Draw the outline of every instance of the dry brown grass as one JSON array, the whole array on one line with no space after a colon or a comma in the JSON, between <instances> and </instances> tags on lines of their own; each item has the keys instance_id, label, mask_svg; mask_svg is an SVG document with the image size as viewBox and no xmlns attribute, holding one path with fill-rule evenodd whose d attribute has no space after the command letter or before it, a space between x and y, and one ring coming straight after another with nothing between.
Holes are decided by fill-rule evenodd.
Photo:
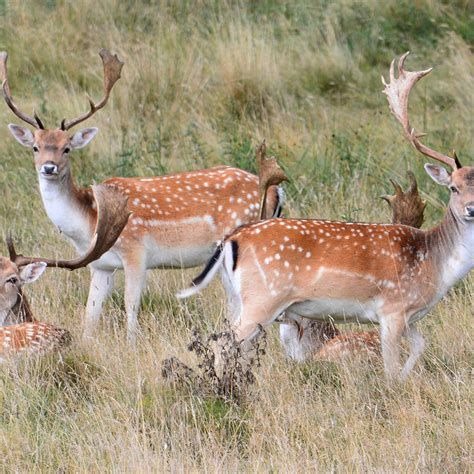
<instances>
[{"instance_id":1,"label":"dry brown grass","mask_svg":"<svg viewBox=\"0 0 474 474\"><path fill-rule=\"evenodd\" d=\"M0 45L10 53L10 81L15 99L30 111L36 107L49 125L84 110L84 91L100 94L101 72L97 51L104 46L119 52L127 65L108 106L90 122L100 128L100 135L88 148L72 157L75 176L84 185L112 175L154 174L226 163L253 169L253 146L265 137L291 178L287 214L384 221L390 215L378 197L389 189L389 176L403 181L407 167L414 170L429 202L428 225L438 219L447 196L423 175L421 161L406 144L380 92L379 74L387 72L390 58L411 48L409 68L437 66L413 96L413 124L430 133L428 140L434 148L459 150L461 159L472 164L473 134L473 91L472 20L468 2L443 3L437 0L376 2L372 0L328 2L179 2L65 1L29 2L0 0ZM196 298L179 303L173 295L197 272L153 271L150 276L141 314L142 333L136 352L125 345L121 291L113 295L95 343L81 340L81 324L88 285L87 270L71 273L51 270L27 292L38 318L70 329L76 341L64 355L22 361L0 367L0 445L2 470L23 472L186 471L473 471L472 315L474 282L471 274L419 324L430 345L407 385L386 386L380 366L353 359L340 366L317 363L298 365L284 359L275 328L269 328L269 348L248 401L239 407L168 384L160 376L162 360L173 355L192 363L186 347L193 326L205 332L221 330L225 314L223 292L218 281ZM5 125L14 119L5 106L0 106L1 180L0 228L11 229L21 238L21 250L30 253L73 255L70 246L57 234L42 209L31 156L10 137Z\"/></svg>"}]
</instances>

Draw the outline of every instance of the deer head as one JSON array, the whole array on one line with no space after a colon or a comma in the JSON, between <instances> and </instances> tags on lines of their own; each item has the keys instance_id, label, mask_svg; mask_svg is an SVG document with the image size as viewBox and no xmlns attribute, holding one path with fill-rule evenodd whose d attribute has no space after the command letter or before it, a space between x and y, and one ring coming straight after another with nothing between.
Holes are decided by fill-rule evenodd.
<instances>
[{"instance_id":1,"label":"deer head","mask_svg":"<svg viewBox=\"0 0 474 474\"><path fill-rule=\"evenodd\" d=\"M34 262L23 266L19 266L9 259L0 256L0 326L5 324L9 319L10 314L13 322L18 322L17 316L13 310L15 307L19 308L22 303L23 297L21 289L23 285L31 283L37 280L43 273L47 265L43 262Z\"/></svg>"},{"instance_id":2,"label":"deer head","mask_svg":"<svg viewBox=\"0 0 474 474\"><path fill-rule=\"evenodd\" d=\"M430 164L425 164L425 170L436 183L449 187L451 193L449 208L451 212L459 222L474 222L474 167L463 167L455 153L450 157L432 149L420 142L420 138L425 134L416 134L409 122L408 111L409 94L414 85L422 78L431 72L432 68L422 71L411 72L404 69L404 64L409 52L401 56L398 65L398 78L395 78L394 68L395 60L392 61L390 69L390 83L386 83L382 76L382 81L385 87L383 92L387 95L391 111L401 124L405 135L412 145L421 153L443 163L451 168L451 173L441 166Z\"/></svg>"},{"instance_id":3,"label":"deer head","mask_svg":"<svg viewBox=\"0 0 474 474\"><path fill-rule=\"evenodd\" d=\"M117 55L112 55L107 49L102 49L99 53L103 63L104 73L104 97L97 103L88 97L90 107L89 111L69 121L63 119L58 129L47 129L35 112L32 118L20 110L13 100L9 86L7 70L7 60L8 56L6 52L0 52L0 73L3 78L3 96L8 106L16 116L33 127L34 131L18 125L12 124L8 125L10 131L17 141L24 146L32 148L34 154L36 170L41 177L50 180L58 180L69 171L69 155L72 150L85 147L94 137L98 133L98 128L85 128L71 135L67 132L73 127L84 121L106 105L113 87L119 78L124 63L119 60Z\"/></svg>"}]
</instances>

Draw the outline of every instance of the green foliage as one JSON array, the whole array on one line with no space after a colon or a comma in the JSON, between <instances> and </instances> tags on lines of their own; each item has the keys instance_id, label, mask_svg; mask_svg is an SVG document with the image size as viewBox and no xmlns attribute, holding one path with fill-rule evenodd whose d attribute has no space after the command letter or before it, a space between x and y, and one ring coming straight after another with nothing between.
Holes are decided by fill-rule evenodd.
<instances>
[{"instance_id":1,"label":"green foliage","mask_svg":"<svg viewBox=\"0 0 474 474\"><path fill-rule=\"evenodd\" d=\"M426 144L447 153L455 147L464 163L473 163L474 20L472 2L465 0L378 1L374 0L155 1L35 1L0 0L0 44L9 54L10 85L16 102L29 114L35 109L49 126L86 111L86 93L97 100L102 92L101 66L97 53L102 46L118 52L125 62L122 79L115 85L109 104L84 126L98 126L101 132L86 149L72 153L73 176L82 186L114 176L153 175L225 164L256 172L255 147L263 138L288 175L286 216L386 221L390 214L378 196L391 191L389 177L405 185L406 169L413 169L427 203L427 227L441 217L448 192L429 180L415 151L409 146L389 112L380 81L392 59L410 48L409 70L435 66L433 73L418 85L411 96L410 119L417 131L427 132ZM350 360L342 366L317 363L297 365L282 358L280 345L274 341L256 374L255 398L241 407L164 382L159 375L163 358L188 356L185 345L193 326L205 333L220 330L226 313L222 289L217 281L202 296L181 302L173 296L195 276L195 270L151 271L139 318L143 332L135 350L124 344L122 281L108 304L95 341L81 340L82 321L89 280L88 272L49 272L27 291L38 318L70 329L76 343L63 354L25 360L0 366L0 445L3 471L104 472L193 471L413 471L467 471L471 469L472 407L472 276L467 278L420 323L430 346L406 387L387 385L380 368ZM0 144L1 229L14 231L27 254L72 255L74 251L50 223L39 198L32 154L12 139L5 125L19 121L0 103Z\"/></svg>"}]
</instances>

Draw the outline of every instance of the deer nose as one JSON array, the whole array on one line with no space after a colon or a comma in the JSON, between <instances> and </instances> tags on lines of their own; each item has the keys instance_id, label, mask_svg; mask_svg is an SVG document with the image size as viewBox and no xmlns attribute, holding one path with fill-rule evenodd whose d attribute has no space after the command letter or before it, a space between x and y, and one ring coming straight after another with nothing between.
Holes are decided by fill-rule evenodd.
<instances>
[{"instance_id":1,"label":"deer nose","mask_svg":"<svg viewBox=\"0 0 474 474\"><path fill-rule=\"evenodd\" d=\"M469 217L474 217L474 203L469 203L469 204L465 206L466 215Z\"/></svg>"},{"instance_id":2,"label":"deer nose","mask_svg":"<svg viewBox=\"0 0 474 474\"><path fill-rule=\"evenodd\" d=\"M42 165L41 169L41 173L47 175L54 175L58 173L58 169L57 165L49 163L45 163L47 164Z\"/></svg>"}]
</instances>

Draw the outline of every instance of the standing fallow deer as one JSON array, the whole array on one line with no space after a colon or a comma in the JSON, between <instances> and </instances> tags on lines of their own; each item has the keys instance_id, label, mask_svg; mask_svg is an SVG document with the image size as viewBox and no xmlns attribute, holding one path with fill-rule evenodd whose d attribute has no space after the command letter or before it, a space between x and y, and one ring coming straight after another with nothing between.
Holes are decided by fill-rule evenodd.
<instances>
[{"instance_id":1,"label":"standing fallow deer","mask_svg":"<svg viewBox=\"0 0 474 474\"><path fill-rule=\"evenodd\" d=\"M33 315L27 300L22 290L23 285L36 281L42 274L47 266L72 270L84 267L98 258L112 247L128 221L129 215L126 209L127 199L116 189L107 185L93 186L92 192L94 196L97 212L97 218L92 240L88 250L83 256L70 260L57 260L38 257L27 257L17 254L11 237L6 238L10 257L0 257L0 326L0 361L9 356L29 353L43 352L56 347L64 346L70 342L71 336L68 331L36 320Z\"/></svg>"},{"instance_id":2,"label":"standing fallow deer","mask_svg":"<svg viewBox=\"0 0 474 474\"><path fill-rule=\"evenodd\" d=\"M112 249L91 265L91 279L85 319L85 335L93 335L105 302L113 287L115 270L123 268L125 275L125 305L127 316L127 334L130 341L135 341L137 326L137 314L147 269L158 268L185 268L205 264L216 248L216 243L238 226L255 221L259 214L258 189L258 178L250 173L227 165L208 169L155 177L111 178L104 182L116 186L129 197L129 210L133 212L133 217ZM58 129L46 129L36 114L31 117L22 112L12 99L7 76L7 53L0 53L0 70L3 74L3 93L6 103L17 116L35 129L33 134L29 129L11 124L9 128L14 137L24 146L32 148L39 181L40 192L48 217L73 244L82 253L90 240L95 211L90 190L77 186L72 176L70 155L72 150L85 147L98 132L98 128L86 128L70 135L69 130L90 117L107 103L112 87L119 80L123 62L103 48L100 52L104 69L104 96L97 104L89 98L90 110L82 115L69 121L63 120ZM266 202L268 215L278 216L283 196L274 185Z\"/></svg>"},{"instance_id":3,"label":"standing fallow deer","mask_svg":"<svg viewBox=\"0 0 474 474\"><path fill-rule=\"evenodd\" d=\"M282 317L277 319L280 324L280 340L284 347L287 356L298 361L303 361L313 358L320 360L340 361L344 358L353 356L357 353L365 355L381 356L381 343L378 330L342 333L332 322L322 322L307 318L303 318L298 321L294 319L290 320ZM410 183L406 193L396 181L390 180L395 190L395 194L381 196L389 205L392 212L391 224L400 224L420 228L423 223L426 203L419 195L416 179L412 172L407 172Z\"/></svg>"},{"instance_id":4,"label":"standing fallow deer","mask_svg":"<svg viewBox=\"0 0 474 474\"><path fill-rule=\"evenodd\" d=\"M239 341L246 341L253 337L259 329L273 322L285 311L286 317L295 319L308 318L322 321L372 323L380 324L384 366L387 377L406 378L424 349L424 340L414 324L425 316L448 291L474 267L474 167L462 167L457 157L452 158L423 145L408 121L408 95L415 83L431 71L408 72L403 68L407 53L400 58L396 79L392 61L389 84L384 83L391 111L400 123L407 138L418 151L451 167L452 173L437 165L425 164L425 170L436 183L450 188L451 195L445 216L439 225L426 231L403 225L341 222L304 219L270 219L238 229L219 246L206 270L194 280L193 285L179 295L185 297L199 292L221 268L227 293L233 304L233 328ZM408 337L410 354L400 373L400 344L402 336Z\"/></svg>"}]
</instances>

